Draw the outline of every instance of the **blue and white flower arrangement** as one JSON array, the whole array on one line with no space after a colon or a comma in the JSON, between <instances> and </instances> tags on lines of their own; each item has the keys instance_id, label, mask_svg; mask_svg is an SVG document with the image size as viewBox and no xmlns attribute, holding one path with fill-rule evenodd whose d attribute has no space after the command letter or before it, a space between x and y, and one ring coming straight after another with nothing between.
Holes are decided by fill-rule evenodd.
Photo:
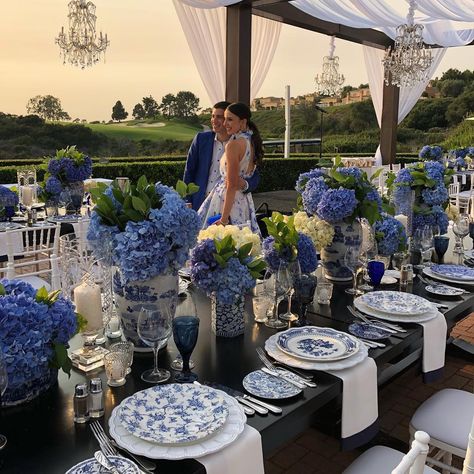
<instances>
[{"instance_id":1,"label":"blue and white flower arrangement","mask_svg":"<svg viewBox=\"0 0 474 474\"><path fill-rule=\"evenodd\" d=\"M396 219L390 215L382 212L381 219L375 222L374 227L374 231L378 246L378 253L383 256L390 256L396 252L405 250L407 245L407 237L405 227Z\"/></svg>"},{"instance_id":2,"label":"blue and white flower arrangement","mask_svg":"<svg viewBox=\"0 0 474 474\"><path fill-rule=\"evenodd\" d=\"M317 254L315 246L311 237L302 232L297 232L294 222L294 216L284 216L280 213L274 212L271 218L264 218L266 224L269 236L265 238L262 244L262 248L264 259L271 270L276 272L282 264L286 267L291 261L298 260L302 273L311 273L317 268L318 262Z\"/></svg>"},{"instance_id":3,"label":"blue and white flower arrangement","mask_svg":"<svg viewBox=\"0 0 474 474\"><path fill-rule=\"evenodd\" d=\"M18 280L0 279L0 348L6 363L8 378L8 387L4 397L5 404L17 404L32 398L50 386L57 379L57 369L61 368L68 374L72 366L67 354L67 345L70 338L77 332L80 320L71 301L60 296L58 291L48 294L44 287L36 291L29 283Z\"/></svg>"},{"instance_id":4,"label":"blue and white flower arrangement","mask_svg":"<svg viewBox=\"0 0 474 474\"><path fill-rule=\"evenodd\" d=\"M19 199L17 193L4 186L0 186L0 221L4 220L9 219L14 216L15 212L15 207L19 204Z\"/></svg>"},{"instance_id":5,"label":"blue and white flower arrangement","mask_svg":"<svg viewBox=\"0 0 474 474\"><path fill-rule=\"evenodd\" d=\"M252 250L255 246L254 239L248 237L248 230L234 228L231 233L224 236L218 232L217 228L215 233L209 230L218 226L211 226L202 234L202 238L191 252L191 279L197 286L209 296L214 296L218 302L227 305L231 305L241 300L243 296L255 286L256 278L260 277L266 266L264 261ZM208 235L214 235L214 238L208 238Z\"/></svg>"},{"instance_id":6,"label":"blue and white flower arrangement","mask_svg":"<svg viewBox=\"0 0 474 474\"><path fill-rule=\"evenodd\" d=\"M416 192L413 210L413 233L419 228L425 225L438 226L442 234L447 232L448 220L445 211L449 201L449 197L447 189L453 172L445 167L442 163L435 161L426 161L409 165L405 168L399 171L391 186L391 193L395 204L400 206L410 201L412 191Z\"/></svg>"},{"instance_id":7,"label":"blue and white flower arrangement","mask_svg":"<svg viewBox=\"0 0 474 474\"><path fill-rule=\"evenodd\" d=\"M115 180L109 188L101 184L92 191L96 204L92 214L87 236L91 246L98 255L112 259L112 263L119 267L123 284L135 281L144 281L159 275L176 275L178 270L184 266L190 250L196 243L200 225L199 217L195 211L187 207L185 202L175 190L160 183L149 184L143 175L135 185L129 185L122 192Z\"/></svg>"},{"instance_id":8,"label":"blue and white flower arrangement","mask_svg":"<svg viewBox=\"0 0 474 474\"><path fill-rule=\"evenodd\" d=\"M443 157L443 151L442 147L438 146L432 146L426 145L421 148L421 149L419 153L419 158L426 160L440 161Z\"/></svg>"},{"instance_id":9,"label":"blue and white flower arrangement","mask_svg":"<svg viewBox=\"0 0 474 474\"><path fill-rule=\"evenodd\" d=\"M44 189L48 196L58 196L64 188L68 187L73 183L82 182L87 179L92 175L92 161L90 157L78 151L74 145L57 151L55 156L50 159L48 163L48 177L45 183Z\"/></svg>"}]
</instances>

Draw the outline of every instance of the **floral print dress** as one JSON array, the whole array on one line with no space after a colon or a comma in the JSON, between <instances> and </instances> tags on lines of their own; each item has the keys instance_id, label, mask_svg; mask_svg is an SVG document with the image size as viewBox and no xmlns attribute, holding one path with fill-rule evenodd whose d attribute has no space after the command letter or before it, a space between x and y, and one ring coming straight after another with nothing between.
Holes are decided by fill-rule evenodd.
<instances>
[{"instance_id":1,"label":"floral print dress","mask_svg":"<svg viewBox=\"0 0 474 474\"><path fill-rule=\"evenodd\" d=\"M202 229L208 227L207 221L211 217L221 214L224 204L226 189L225 181L227 169L226 164L225 153L220 162L220 178L199 209L198 214L201 219L202 225ZM255 209L251 193L244 193L237 189L229 220L229 223L233 225L249 225L253 232L260 234L256 216ZM249 176L247 172L251 158L251 141L252 131L246 131L240 132L232 136L231 141L243 137L246 141L246 149L245 154L239 165L239 174L243 179Z\"/></svg>"}]
</instances>

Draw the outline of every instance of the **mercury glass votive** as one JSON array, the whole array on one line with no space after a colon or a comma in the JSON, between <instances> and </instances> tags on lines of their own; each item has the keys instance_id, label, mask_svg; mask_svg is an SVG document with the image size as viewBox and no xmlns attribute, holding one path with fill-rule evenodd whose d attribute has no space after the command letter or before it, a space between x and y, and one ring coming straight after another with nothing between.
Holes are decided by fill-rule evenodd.
<instances>
[{"instance_id":1,"label":"mercury glass votive","mask_svg":"<svg viewBox=\"0 0 474 474\"><path fill-rule=\"evenodd\" d=\"M127 358L125 354L121 352L110 352L104 356L104 362L107 379L107 384L112 387L123 386L126 382L125 378L128 365L127 362Z\"/></svg>"},{"instance_id":2,"label":"mercury glass votive","mask_svg":"<svg viewBox=\"0 0 474 474\"><path fill-rule=\"evenodd\" d=\"M134 348L134 343L127 341L121 341L111 345L109 348L110 352L116 352L124 354L127 366L126 373L128 375L131 371L131 366L133 362Z\"/></svg>"}]
</instances>

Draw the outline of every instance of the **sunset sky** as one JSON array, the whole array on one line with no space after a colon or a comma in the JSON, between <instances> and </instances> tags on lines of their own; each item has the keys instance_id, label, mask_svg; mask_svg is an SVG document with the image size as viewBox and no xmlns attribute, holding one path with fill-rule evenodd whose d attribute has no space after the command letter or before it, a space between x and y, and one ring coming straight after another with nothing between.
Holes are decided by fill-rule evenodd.
<instances>
[{"instance_id":1,"label":"sunset sky","mask_svg":"<svg viewBox=\"0 0 474 474\"><path fill-rule=\"evenodd\" d=\"M97 29L107 33L111 43L106 55L106 61L84 70L63 64L54 40L63 25L67 27L68 0L16 0L3 3L0 24L0 112L25 115L28 99L36 95L50 94L60 98L64 109L74 118L93 120L108 120L115 102L120 99L130 115L134 105L150 94L159 102L163 95L189 89L200 98L202 108L211 105L195 66L171 0L95 0L97 17ZM314 76L321 71L322 57L327 54L329 37L284 25L273 63L258 96L283 96L285 84L290 84L292 95L300 95L314 91ZM346 83L356 86L367 81L361 46L337 39L335 52L340 58L340 70L346 77ZM474 69L474 46L449 49L435 74L439 75L448 68Z\"/></svg>"}]
</instances>

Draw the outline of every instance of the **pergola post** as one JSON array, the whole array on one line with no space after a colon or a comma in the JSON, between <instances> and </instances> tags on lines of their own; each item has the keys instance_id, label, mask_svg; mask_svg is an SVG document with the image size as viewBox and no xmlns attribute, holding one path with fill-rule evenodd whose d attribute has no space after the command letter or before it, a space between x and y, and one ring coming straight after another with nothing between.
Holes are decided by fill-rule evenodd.
<instances>
[{"instance_id":1,"label":"pergola post","mask_svg":"<svg viewBox=\"0 0 474 474\"><path fill-rule=\"evenodd\" d=\"M399 87L392 85L386 85L384 82L383 91L383 101L381 121L380 142L380 149L382 157L382 164L391 164L395 162L396 154L397 131L399 99Z\"/></svg>"},{"instance_id":2,"label":"pergola post","mask_svg":"<svg viewBox=\"0 0 474 474\"><path fill-rule=\"evenodd\" d=\"M250 4L240 3L227 7L227 24L226 47L226 95L225 99L230 102L241 102L250 105L251 52L252 8Z\"/></svg>"}]
</instances>

